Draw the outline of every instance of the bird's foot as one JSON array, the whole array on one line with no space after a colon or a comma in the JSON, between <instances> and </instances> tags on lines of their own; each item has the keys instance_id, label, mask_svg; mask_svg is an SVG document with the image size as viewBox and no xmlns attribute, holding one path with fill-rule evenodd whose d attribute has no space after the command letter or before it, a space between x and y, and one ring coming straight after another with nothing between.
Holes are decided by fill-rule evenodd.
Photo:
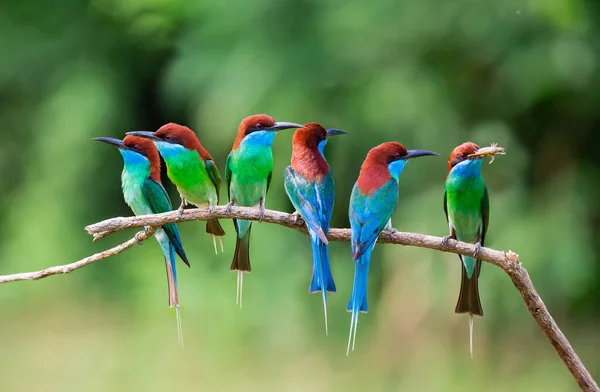
<instances>
[{"instance_id":1,"label":"bird's foot","mask_svg":"<svg viewBox=\"0 0 600 392\"><path fill-rule=\"evenodd\" d=\"M443 247L447 247L448 246L448 242L450 239L454 239L452 235L448 235L448 236L443 237L442 241L442 245Z\"/></svg>"},{"instance_id":2,"label":"bird's foot","mask_svg":"<svg viewBox=\"0 0 600 392\"><path fill-rule=\"evenodd\" d=\"M209 203L207 209L208 207L208 211L209 213L213 213L214 209L214 207L212 203Z\"/></svg>"},{"instance_id":3,"label":"bird's foot","mask_svg":"<svg viewBox=\"0 0 600 392\"><path fill-rule=\"evenodd\" d=\"M398 232L398 230L392 227L391 227L387 229L388 232L392 235L393 235Z\"/></svg>"},{"instance_id":4,"label":"bird's foot","mask_svg":"<svg viewBox=\"0 0 600 392\"><path fill-rule=\"evenodd\" d=\"M234 203L232 202L234 201L230 201L227 205L226 203L225 210L225 211L228 215L229 214L231 213L231 209Z\"/></svg>"},{"instance_id":5,"label":"bird's foot","mask_svg":"<svg viewBox=\"0 0 600 392\"><path fill-rule=\"evenodd\" d=\"M475 245L475 249L473 253L473 257L476 258L479 254L481 250L482 246L481 247L481 242L477 242Z\"/></svg>"},{"instance_id":6,"label":"bird's foot","mask_svg":"<svg viewBox=\"0 0 600 392\"><path fill-rule=\"evenodd\" d=\"M178 218L182 218L184 211L185 203L185 199L182 199L182 201L179 208L178 209Z\"/></svg>"},{"instance_id":7,"label":"bird's foot","mask_svg":"<svg viewBox=\"0 0 600 392\"><path fill-rule=\"evenodd\" d=\"M299 219L301 218L301 214L297 211L294 211L291 215L291 216L293 220L294 224L297 224Z\"/></svg>"},{"instance_id":8,"label":"bird's foot","mask_svg":"<svg viewBox=\"0 0 600 392\"><path fill-rule=\"evenodd\" d=\"M138 245L142 245L143 241L140 237L142 234L143 233L146 237L146 239L149 235L150 228L149 226L145 226L143 232L137 232L134 237L136 242Z\"/></svg>"}]
</instances>

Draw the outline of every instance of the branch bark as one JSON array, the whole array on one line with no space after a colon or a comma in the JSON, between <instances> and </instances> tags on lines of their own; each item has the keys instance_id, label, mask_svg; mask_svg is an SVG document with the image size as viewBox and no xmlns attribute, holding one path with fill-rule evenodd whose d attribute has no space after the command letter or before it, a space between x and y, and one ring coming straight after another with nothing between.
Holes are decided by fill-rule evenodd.
<instances>
[{"instance_id":1,"label":"branch bark","mask_svg":"<svg viewBox=\"0 0 600 392\"><path fill-rule=\"evenodd\" d=\"M528 310L548 339L582 390L600 392L597 384L589 373L552 317L535 289L527 271L519 262L519 256L511 251L506 252L482 247L477 257L482 260L500 267L509 276L522 298ZM161 214L129 217L117 217L93 224L86 227L87 232L92 235L95 241L127 228L146 226L152 228L147 232L141 232L137 235L139 240L144 240L153 234L156 228L166 223L205 220L216 218L235 218L255 221L260 220L258 210L252 208L232 207L229 211L224 207L215 207L211 209L188 209L181 215L176 211ZM378 242L425 248L464 255L472 256L475 250L475 245L449 239L446 246L442 245L442 238L423 234L393 231L383 231L380 236ZM0 283L4 283L25 280L35 280L58 274L64 274L124 251L137 243L135 238L108 250L67 265L54 267L35 272L0 276ZM303 220L290 214L266 209L263 221L307 233ZM329 241L350 241L351 233L349 229L331 229L328 236Z\"/></svg>"},{"instance_id":2,"label":"branch bark","mask_svg":"<svg viewBox=\"0 0 600 392\"><path fill-rule=\"evenodd\" d=\"M5 283L28 280L38 280L50 276L69 273L86 266L123 252L137 244L139 244L150 237L155 233L156 229L152 228L148 230L141 231L133 238L121 244L109 249L72 263L58 266L50 267L39 271L13 274L0 276L0 284Z\"/></svg>"}]
</instances>

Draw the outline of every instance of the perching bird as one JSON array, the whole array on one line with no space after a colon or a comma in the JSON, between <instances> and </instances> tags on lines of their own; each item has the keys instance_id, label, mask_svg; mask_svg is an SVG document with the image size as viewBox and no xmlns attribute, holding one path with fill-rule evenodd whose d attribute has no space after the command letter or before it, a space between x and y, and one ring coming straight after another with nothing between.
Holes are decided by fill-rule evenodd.
<instances>
[{"instance_id":1,"label":"perching bird","mask_svg":"<svg viewBox=\"0 0 600 392\"><path fill-rule=\"evenodd\" d=\"M326 130L318 123L309 123L295 131L292 143L293 149L291 161L285 172L285 190L296 211L301 215L307 225L311 241L313 258L313 272L309 289L310 293L322 292L325 320L325 329L327 334L327 318L326 291L335 292L336 288L331 272L328 253L328 243L327 236L334 204L334 195L335 191L333 175L324 156L324 148L329 138L336 135L345 134L346 132L334 129Z\"/></svg>"},{"instance_id":2,"label":"perching bird","mask_svg":"<svg viewBox=\"0 0 600 392\"><path fill-rule=\"evenodd\" d=\"M132 136L126 136L122 141L114 138L100 137L92 139L110 144L118 148L124 160L124 166L122 174L122 189L125 201L136 215L147 215L172 211L172 207L167 193L161 184L160 175L160 159L157 149L151 141L143 138ZM157 230L155 236L164 254L165 259L169 296L169 307L176 306L176 312L178 332L178 341L183 345L180 311L180 304L178 294L178 285L175 252L189 266L189 262L185 253L176 224L170 223Z\"/></svg>"},{"instance_id":3,"label":"perching bird","mask_svg":"<svg viewBox=\"0 0 600 392\"><path fill-rule=\"evenodd\" d=\"M391 216L397 204L398 198L398 184L400 175L409 159L418 157L438 154L434 152L423 150L406 150L404 146L397 142L388 142L379 145L370 150L361 168L360 174L353 190L350 201L349 214L351 229L351 239L352 257L355 262L355 273L352 293L346 310L352 313L347 355L350 349L350 342L354 351L359 312L368 312L367 291L368 273L371 255L379 234L384 228L392 230Z\"/></svg>"},{"instance_id":4,"label":"perching bird","mask_svg":"<svg viewBox=\"0 0 600 392\"><path fill-rule=\"evenodd\" d=\"M263 114L246 117L238 127L238 133L226 163L225 175L228 186L229 203L227 205L228 210L233 206L259 207L261 219L264 215L265 198L271 181L273 164L272 145L278 131L293 128L302 128L300 124L285 122L277 122L270 116ZM237 235L235 254L230 268L238 271L237 278L237 286L236 303L242 308L242 295L243 273L251 271L249 248L251 221L234 219L234 224Z\"/></svg>"},{"instance_id":5,"label":"perching bird","mask_svg":"<svg viewBox=\"0 0 600 392\"><path fill-rule=\"evenodd\" d=\"M127 134L143 137L153 141L166 163L168 177L176 186L181 198L180 213L183 213L184 204L192 204L198 207L212 207L218 205L221 177L218 169L211 155L202 145L195 134L190 128L173 123L169 123L159 128L156 132L131 132ZM212 235L215 252L217 251L215 236L220 238L226 234L217 219L211 219L206 222L206 232Z\"/></svg>"},{"instance_id":6,"label":"perching bird","mask_svg":"<svg viewBox=\"0 0 600 392\"><path fill-rule=\"evenodd\" d=\"M481 267L481 261L475 258L479 250L484 244L489 221L489 203L488 192L481 174L482 158L489 154L479 153L490 148L480 149L478 145L468 142L457 146L452 152L448 161L448 173L445 185L444 208L450 231L450 235L444 238L444 246L450 238L470 243L476 244L476 251L472 258L459 255L463 268L461 268L461 287L455 313L469 313L470 345L471 358L473 355L472 339L473 335L473 315L484 316L479 296L478 283Z\"/></svg>"}]
</instances>

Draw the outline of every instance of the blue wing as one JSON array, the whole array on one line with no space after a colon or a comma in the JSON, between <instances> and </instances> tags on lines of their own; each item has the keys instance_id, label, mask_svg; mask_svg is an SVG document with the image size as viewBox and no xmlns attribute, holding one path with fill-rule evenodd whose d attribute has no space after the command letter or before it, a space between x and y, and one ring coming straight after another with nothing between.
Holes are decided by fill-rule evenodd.
<instances>
[{"instance_id":1,"label":"blue wing","mask_svg":"<svg viewBox=\"0 0 600 392\"><path fill-rule=\"evenodd\" d=\"M398 183L392 179L371 195L363 195L357 185L354 186L350 202L350 219L352 235L352 247L353 259L356 260L368 249L372 248L378 236L389 220L397 204L398 198Z\"/></svg>"},{"instance_id":2,"label":"blue wing","mask_svg":"<svg viewBox=\"0 0 600 392\"><path fill-rule=\"evenodd\" d=\"M172 211L172 206L167 193L161 184L150 178L148 178L144 181L142 190L145 198L153 213L160 213ZM172 223L162 226L170 241L176 252L187 265L190 266L189 262L185 253L176 224Z\"/></svg>"},{"instance_id":3,"label":"blue wing","mask_svg":"<svg viewBox=\"0 0 600 392\"><path fill-rule=\"evenodd\" d=\"M319 183L309 181L295 171L289 166L285 172L285 179L284 183L286 192L295 209L301 214L312 234L320 237L323 242L327 243L326 235L329 228L329 223L333 209L334 189L334 184L331 172Z\"/></svg>"}]
</instances>

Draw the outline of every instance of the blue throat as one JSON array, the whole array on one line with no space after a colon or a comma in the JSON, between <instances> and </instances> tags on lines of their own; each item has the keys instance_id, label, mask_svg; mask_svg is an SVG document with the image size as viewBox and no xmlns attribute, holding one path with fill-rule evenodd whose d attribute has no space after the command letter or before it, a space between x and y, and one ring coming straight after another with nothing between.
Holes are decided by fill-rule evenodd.
<instances>
[{"instance_id":1,"label":"blue throat","mask_svg":"<svg viewBox=\"0 0 600 392\"><path fill-rule=\"evenodd\" d=\"M391 176L397 181L399 181L400 174L401 174L404 169L405 165L407 164L407 160L403 159L400 159L389 164L388 166L388 170Z\"/></svg>"},{"instance_id":2,"label":"blue throat","mask_svg":"<svg viewBox=\"0 0 600 392\"><path fill-rule=\"evenodd\" d=\"M240 145L243 148L248 147L261 146L268 147L272 146L275 137L278 132L272 131L256 131L246 136L245 136Z\"/></svg>"},{"instance_id":3,"label":"blue throat","mask_svg":"<svg viewBox=\"0 0 600 392\"><path fill-rule=\"evenodd\" d=\"M320 153L323 157L325 159L324 153L324 149L327 143L327 139L325 139L318 143L318 149Z\"/></svg>"},{"instance_id":4,"label":"blue throat","mask_svg":"<svg viewBox=\"0 0 600 392\"><path fill-rule=\"evenodd\" d=\"M483 161L481 158L476 160L466 160L461 162L454 166L450 172L450 176L465 177L476 177L481 175L481 169Z\"/></svg>"},{"instance_id":5,"label":"blue throat","mask_svg":"<svg viewBox=\"0 0 600 392\"><path fill-rule=\"evenodd\" d=\"M143 155L133 151L124 149L119 149L124 161L125 168L137 168L135 169L144 168L150 170L150 163L148 159Z\"/></svg>"},{"instance_id":6,"label":"blue throat","mask_svg":"<svg viewBox=\"0 0 600 392\"><path fill-rule=\"evenodd\" d=\"M185 147L179 144L171 143L160 141L154 141L155 145L165 160L179 156L182 152L186 151Z\"/></svg>"}]
</instances>

